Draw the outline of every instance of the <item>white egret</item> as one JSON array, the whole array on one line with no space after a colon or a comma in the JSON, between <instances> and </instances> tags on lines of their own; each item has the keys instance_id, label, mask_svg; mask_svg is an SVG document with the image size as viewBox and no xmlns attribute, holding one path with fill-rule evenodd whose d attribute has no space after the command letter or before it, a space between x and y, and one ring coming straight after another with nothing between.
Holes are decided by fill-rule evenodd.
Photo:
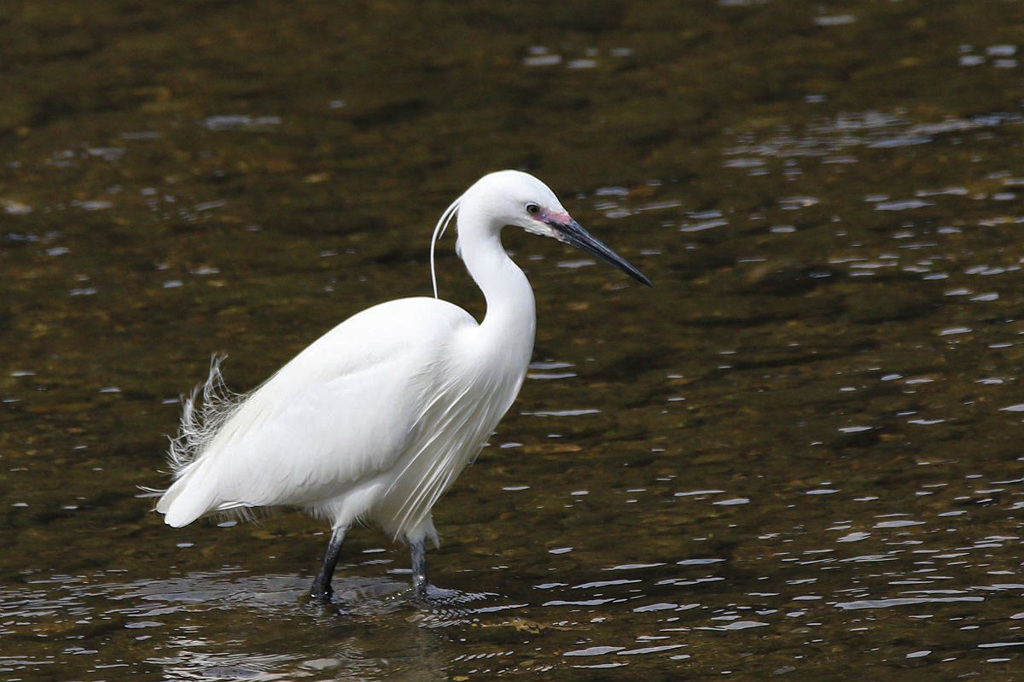
<instances>
[{"instance_id":1,"label":"white egret","mask_svg":"<svg viewBox=\"0 0 1024 682\"><path fill-rule=\"evenodd\" d=\"M312 589L313 599L330 601L331 581L346 531L356 521L372 522L411 546L414 595L427 597L426 538L438 544L431 508L478 453L516 397L525 378L535 338L535 299L527 278L502 248L499 234L504 226L515 226L581 248L613 264L644 284L652 284L642 273L573 221L549 187L527 173L507 170L485 175L448 207L435 228L431 246L431 269L435 298L419 297L385 302L352 316L313 343L247 396L234 396L226 391L216 361L203 388L201 407L196 408L196 391L184 404L179 436L172 441L169 456L175 480L155 505L169 526L182 527L207 514L283 505L299 506L330 521L333 534ZM457 251L486 299L486 314L481 324L458 306L438 299L433 260L434 244L457 213Z\"/></svg>"}]
</instances>

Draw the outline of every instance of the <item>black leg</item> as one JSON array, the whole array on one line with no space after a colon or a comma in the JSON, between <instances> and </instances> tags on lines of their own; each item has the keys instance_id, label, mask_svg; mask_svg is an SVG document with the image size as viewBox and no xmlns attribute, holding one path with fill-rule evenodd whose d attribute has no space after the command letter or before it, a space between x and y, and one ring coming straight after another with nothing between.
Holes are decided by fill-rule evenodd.
<instances>
[{"instance_id":1,"label":"black leg","mask_svg":"<svg viewBox=\"0 0 1024 682\"><path fill-rule=\"evenodd\" d=\"M335 528L332 532L327 551L313 585L310 596L315 600L324 603L329 603L333 593L331 582L340 553L345 534L347 528Z\"/></svg>"},{"instance_id":2,"label":"black leg","mask_svg":"<svg viewBox=\"0 0 1024 682\"><path fill-rule=\"evenodd\" d=\"M413 595L415 599L422 600L427 600L427 573L426 550L426 543L425 539L421 539L410 543L411 556Z\"/></svg>"}]
</instances>

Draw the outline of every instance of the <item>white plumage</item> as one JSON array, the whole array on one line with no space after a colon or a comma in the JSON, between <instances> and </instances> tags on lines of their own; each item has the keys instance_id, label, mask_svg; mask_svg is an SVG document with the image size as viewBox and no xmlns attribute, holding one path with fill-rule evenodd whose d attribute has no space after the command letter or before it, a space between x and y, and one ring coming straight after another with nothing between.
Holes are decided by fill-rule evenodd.
<instances>
[{"instance_id":1,"label":"white plumage","mask_svg":"<svg viewBox=\"0 0 1024 682\"><path fill-rule=\"evenodd\" d=\"M198 409L194 396L185 403L180 433L169 453L176 480L156 504L169 526L181 527L208 513L285 505L300 506L331 521L334 535L312 595L322 600L331 597L330 580L345 530L356 520L372 522L413 547L414 581L419 597L426 594L424 539L437 540L430 509L477 454L516 397L524 379L534 343L535 299L525 276L500 246L500 228L511 224L582 247L609 260L644 283L650 282L629 264L581 229L542 182L524 173L503 170L483 177L447 210L435 230L435 241L457 211L458 252L488 301L485 319L479 324L461 308L436 298L411 298L387 302L358 313L319 338L248 396L233 396L224 389L218 362L214 363Z\"/></svg>"}]
</instances>

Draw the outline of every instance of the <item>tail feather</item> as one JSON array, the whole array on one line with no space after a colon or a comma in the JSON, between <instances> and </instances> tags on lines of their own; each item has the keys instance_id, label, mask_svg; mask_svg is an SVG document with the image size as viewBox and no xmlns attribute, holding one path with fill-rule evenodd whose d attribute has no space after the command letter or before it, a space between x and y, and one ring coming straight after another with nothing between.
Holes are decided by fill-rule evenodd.
<instances>
[{"instance_id":1,"label":"tail feather","mask_svg":"<svg viewBox=\"0 0 1024 682\"><path fill-rule=\"evenodd\" d=\"M185 487L190 481L186 478L182 478L169 488L160 499L156 506L156 511L164 514L164 520L167 525L174 527L182 527L201 517L208 509L209 503L191 493Z\"/></svg>"}]
</instances>

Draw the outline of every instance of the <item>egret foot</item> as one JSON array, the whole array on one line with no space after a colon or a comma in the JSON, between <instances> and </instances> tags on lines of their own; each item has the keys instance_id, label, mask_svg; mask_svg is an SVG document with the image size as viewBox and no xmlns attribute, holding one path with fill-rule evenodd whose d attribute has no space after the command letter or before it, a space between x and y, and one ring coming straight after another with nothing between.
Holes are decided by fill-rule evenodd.
<instances>
[{"instance_id":1,"label":"egret foot","mask_svg":"<svg viewBox=\"0 0 1024 682\"><path fill-rule=\"evenodd\" d=\"M413 598L418 601L428 601L428 587L426 553L426 543L424 538L410 543L412 576Z\"/></svg>"},{"instance_id":2,"label":"egret foot","mask_svg":"<svg viewBox=\"0 0 1024 682\"><path fill-rule=\"evenodd\" d=\"M340 553L346 530L346 528L334 528L332 533L326 554L313 584L311 591L312 599L324 604L330 604L333 593L331 582Z\"/></svg>"}]
</instances>

